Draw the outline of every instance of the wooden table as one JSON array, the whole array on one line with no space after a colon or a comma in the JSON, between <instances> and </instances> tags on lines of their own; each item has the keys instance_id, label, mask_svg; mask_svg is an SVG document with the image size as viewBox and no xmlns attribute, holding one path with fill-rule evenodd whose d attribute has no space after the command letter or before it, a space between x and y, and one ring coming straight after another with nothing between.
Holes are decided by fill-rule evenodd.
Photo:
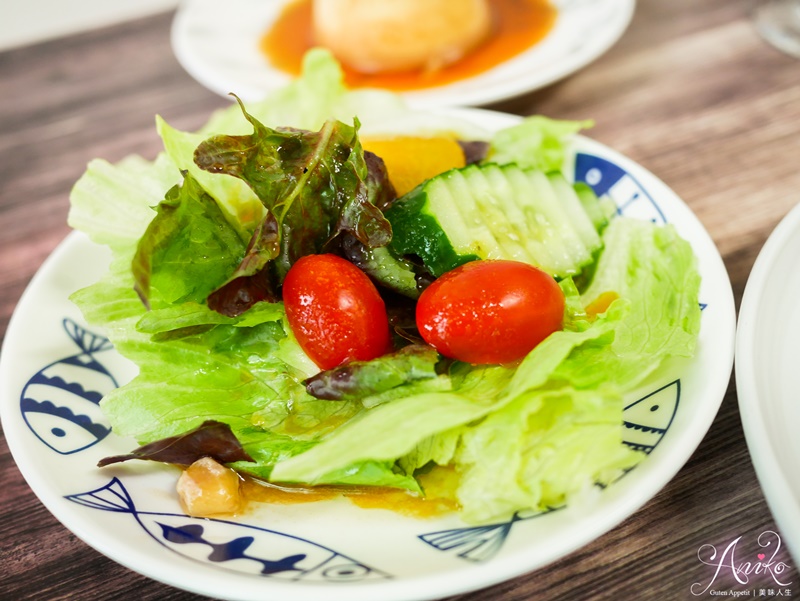
<instances>
[{"instance_id":1,"label":"wooden table","mask_svg":"<svg viewBox=\"0 0 800 601\"><path fill-rule=\"evenodd\" d=\"M630 28L616 46L589 67L558 84L490 108L521 114L541 113L558 118L594 118L597 124L590 135L642 164L669 184L694 210L717 244L728 268L738 304L757 253L776 224L800 198L800 62L781 54L758 39L747 16L755 0L641 0ZM176 62L169 45L171 13L0 54L0 333L4 333L15 304L37 268L69 230L66 224L69 189L93 156L115 161L132 152L153 159L160 147L152 120L157 112L178 129L194 129L203 124L212 109L228 104L192 80ZM458 596L463 600L689 599L691 584L711 577L696 556L701 544L723 545L739 536L752 543L762 531L776 528L753 471L739 418L736 393L732 382L707 437L675 479L641 510L602 538L544 569L482 591ZM23 480L3 440L0 449L0 599L129 599L188 600L200 597L148 580L106 559L71 534L45 510ZM800 575L791 571L793 597L800 598Z\"/></svg>"}]
</instances>

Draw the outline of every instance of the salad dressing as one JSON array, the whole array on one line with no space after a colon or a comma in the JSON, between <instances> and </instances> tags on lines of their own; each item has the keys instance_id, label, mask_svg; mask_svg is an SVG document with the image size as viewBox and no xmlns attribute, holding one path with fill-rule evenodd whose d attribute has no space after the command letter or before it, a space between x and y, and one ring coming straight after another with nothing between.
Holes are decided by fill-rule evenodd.
<instances>
[{"instance_id":1,"label":"salad dressing","mask_svg":"<svg viewBox=\"0 0 800 601\"><path fill-rule=\"evenodd\" d=\"M547 0L490 0L494 24L492 34L473 51L459 61L439 69L427 71L394 72L367 74L343 67L346 85L351 88L372 87L401 91L430 88L470 78L481 74L518 55L542 40L553 27L557 14L555 7ZM303 56L314 44L312 29L312 9L311 0L298 0L287 5L272 26L261 39L260 46L262 52L274 67L291 75L300 75Z\"/></svg>"},{"instance_id":2,"label":"salad dressing","mask_svg":"<svg viewBox=\"0 0 800 601\"><path fill-rule=\"evenodd\" d=\"M308 425L308 417L304 417L291 411L285 420L282 428L282 432L291 436L315 434L332 431L346 422L348 418L344 416L331 416L312 425Z\"/></svg>"},{"instance_id":3,"label":"salad dressing","mask_svg":"<svg viewBox=\"0 0 800 601\"><path fill-rule=\"evenodd\" d=\"M419 518L429 518L456 511L459 507L454 495L459 478L453 468L436 466L417 477L426 492L425 497L406 491L387 487L328 485L309 486L293 485L279 485L250 477L242 476L240 491L244 510L253 503L282 504L297 504L345 498L358 507L370 509L384 509L393 511L402 515Z\"/></svg>"}]
</instances>

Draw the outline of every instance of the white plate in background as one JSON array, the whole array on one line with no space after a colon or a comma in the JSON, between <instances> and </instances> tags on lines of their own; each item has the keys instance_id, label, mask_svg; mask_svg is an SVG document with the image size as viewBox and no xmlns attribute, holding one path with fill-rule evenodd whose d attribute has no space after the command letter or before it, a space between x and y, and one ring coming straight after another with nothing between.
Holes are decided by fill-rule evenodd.
<instances>
[{"instance_id":1,"label":"white plate in background","mask_svg":"<svg viewBox=\"0 0 800 601\"><path fill-rule=\"evenodd\" d=\"M495 102L543 87L561 79L584 67L604 53L623 35L633 15L636 0L554 0L558 15L555 25L542 41L515 57L482 74L457 82L428 89L401 93L415 107L475 106ZM272 67L259 48L260 39L269 29L289 0L226 0L223 7L217 0L184 0L175 16L171 36L173 49L178 60L187 72L205 87L221 95L236 94L245 101L262 100L268 92L286 85L292 76Z\"/></svg>"},{"instance_id":2,"label":"white plate in background","mask_svg":"<svg viewBox=\"0 0 800 601\"><path fill-rule=\"evenodd\" d=\"M771 511L795 561L800 561L800 411L800 262L800 204L778 224L759 254L747 282L740 310L736 343L736 380L741 418L748 447L758 478Z\"/></svg>"},{"instance_id":3,"label":"white plate in background","mask_svg":"<svg viewBox=\"0 0 800 601\"><path fill-rule=\"evenodd\" d=\"M37 43L64 36L68 36L98 28L119 24L129 20L138 19L177 8L180 0L115 0L111 2L104 0L72 0L68 3L57 0L10 0L3 2L3 17L0 21L0 51Z\"/></svg>"}]
</instances>

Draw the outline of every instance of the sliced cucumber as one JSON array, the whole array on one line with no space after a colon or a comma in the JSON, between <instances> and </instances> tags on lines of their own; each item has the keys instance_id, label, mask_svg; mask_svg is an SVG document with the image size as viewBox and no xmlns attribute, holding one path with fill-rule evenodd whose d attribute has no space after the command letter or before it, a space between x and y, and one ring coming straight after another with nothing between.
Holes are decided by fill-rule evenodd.
<instances>
[{"instance_id":1,"label":"sliced cucumber","mask_svg":"<svg viewBox=\"0 0 800 601\"><path fill-rule=\"evenodd\" d=\"M588 213L575 189L559 174L549 174L533 169L523 169L515 165L482 164L451 170L429 180L393 203L385 213L394 230L390 249L396 256L417 255L435 277L461 264L477 259L511 259L533 264L559 278L578 274L585 265L593 262L593 254L601 245L594 217Z\"/></svg>"},{"instance_id":2,"label":"sliced cucumber","mask_svg":"<svg viewBox=\"0 0 800 601\"><path fill-rule=\"evenodd\" d=\"M608 225L610 214L600 201L592 188L587 184L583 182L576 182L573 187L584 209L598 232L602 232L604 228Z\"/></svg>"},{"instance_id":3,"label":"sliced cucumber","mask_svg":"<svg viewBox=\"0 0 800 601\"><path fill-rule=\"evenodd\" d=\"M450 202L449 194L437 195L437 217L427 212L428 195L420 186L394 202L384 213L391 224L393 235L389 247L396 256L417 255L430 272L437 277L459 265L482 257L466 252L468 238L463 233L467 229L457 210ZM451 224L456 240L455 244L460 244L458 252L440 224L440 220ZM454 221L458 222L452 227Z\"/></svg>"},{"instance_id":4,"label":"sliced cucumber","mask_svg":"<svg viewBox=\"0 0 800 601\"><path fill-rule=\"evenodd\" d=\"M548 179L560 202L562 208L571 221L582 241L592 248L599 247L601 243L598 230L573 186L559 173L549 173Z\"/></svg>"},{"instance_id":5,"label":"sliced cucumber","mask_svg":"<svg viewBox=\"0 0 800 601\"><path fill-rule=\"evenodd\" d=\"M468 179L469 193L460 197L466 199L463 204L470 207L472 221L484 223L497 245L493 253L487 253L487 258L510 258L524 262L530 262L532 258L522 241L521 233L514 226L513 222L506 217L501 195L496 191L494 186L487 176L486 170L476 168L467 170L463 178L466 183Z\"/></svg>"}]
</instances>

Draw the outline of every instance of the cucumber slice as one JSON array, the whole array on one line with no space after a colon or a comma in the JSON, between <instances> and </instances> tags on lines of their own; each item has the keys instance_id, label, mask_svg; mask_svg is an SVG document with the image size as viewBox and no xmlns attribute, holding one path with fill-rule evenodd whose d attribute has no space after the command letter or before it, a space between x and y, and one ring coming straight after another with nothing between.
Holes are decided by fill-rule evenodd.
<instances>
[{"instance_id":1,"label":"cucumber slice","mask_svg":"<svg viewBox=\"0 0 800 601\"><path fill-rule=\"evenodd\" d=\"M389 248L395 256L417 255L431 274L437 277L459 265L481 257L466 250L470 242L463 220L451 200L451 196L442 192L442 182L435 181L444 176L438 176L416 188L393 203L384 213L391 224L393 233ZM429 207L429 188L436 199L435 207ZM441 226L442 221L450 224L450 234L446 233ZM458 245L458 252L453 244Z\"/></svg>"},{"instance_id":2,"label":"cucumber slice","mask_svg":"<svg viewBox=\"0 0 800 601\"><path fill-rule=\"evenodd\" d=\"M532 262L532 257L522 242L522 232L518 231L513 221L506 216L502 195L498 192L490 181L485 170L472 165L462 171L465 181L468 180L470 194L463 196L471 196L474 200L473 210L476 216L475 220L482 220L497 242L499 249L498 258L509 258L519 261L528 263Z\"/></svg>"},{"instance_id":3,"label":"cucumber slice","mask_svg":"<svg viewBox=\"0 0 800 601\"><path fill-rule=\"evenodd\" d=\"M520 242L525 248L528 258L525 262L536 265L545 264L552 264L553 258L550 247L543 240L531 235L530 230L532 224L528 223L528 217L523 213L522 206L514 202L505 202L504 199L510 199L514 197L514 192L508 178L504 173L503 168L493 164L482 166L482 172L486 177L500 204L502 212L505 216L508 226L509 235Z\"/></svg>"},{"instance_id":4,"label":"cucumber slice","mask_svg":"<svg viewBox=\"0 0 800 601\"><path fill-rule=\"evenodd\" d=\"M454 169L432 179L427 187L428 194L437 198L437 204L447 208L442 216L452 220L453 225L450 229L449 235L455 247L459 248L460 253L474 254L482 258L501 258L503 254L499 244L485 222L486 217L478 210L472 190L472 178L465 177L465 170ZM438 211L432 215L438 218L440 212Z\"/></svg>"},{"instance_id":5,"label":"cucumber slice","mask_svg":"<svg viewBox=\"0 0 800 601\"><path fill-rule=\"evenodd\" d=\"M578 274L581 266L591 261L590 251L585 247L571 222L570 216L561 207L560 200L544 172L540 171L524 171L518 169L503 169L512 184L515 194L509 201L514 202L521 206L529 229L529 235L547 246L550 256L549 262L534 256L538 266L558 277L563 277Z\"/></svg>"},{"instance_id":6,"label":"cucumber slice","mask_svg":"<svg viewBox=\"0 0 800 601\"><path fill-rule=\"evenodd\" d=\"M576 182L573 186L578 198L587 214L591 220L596 231L601 233L608 224L610 215L607 214L594 191L589 185L583 182Z\"/></svg>"},{"instance_id":7,"label":"cucumber slice","mask_svg":"<svg viewBox=\"0 0 800 601\"><path fill-rule=\"evenodd\" d=\"M392 204L384 213L394 229L390 249L396 256L417 255L434 276L439 276L461 264L477 259L505 259L521 261L538 266L558 278L575 275L593 261L593 254L602 245L593 217L588 213L575 189L559 174L549 174L533 169L523 169L515 165L483 164L454 169L428 180Z\"/></svg>"},{"instance_id":8,"label":"cucumber slice","mask_svg":"<svg viewBox=\"0 0 800 601\"><path fill-rule=\"evenodd\" d=\"M570 218L573 226L587 248L593 250L601 246L601 240L592 218L587 212L585 206L581 201L574 187L559 173L549 173L548 179L560 201L562 208Z\"/></svg>"}]
</instances>

